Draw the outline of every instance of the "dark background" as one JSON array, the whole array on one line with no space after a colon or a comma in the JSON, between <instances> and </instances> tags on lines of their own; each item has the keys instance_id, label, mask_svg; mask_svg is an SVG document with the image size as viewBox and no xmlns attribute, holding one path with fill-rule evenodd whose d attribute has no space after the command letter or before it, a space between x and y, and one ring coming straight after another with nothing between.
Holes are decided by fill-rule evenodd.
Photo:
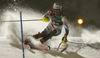
<instances>
[{"instance_id":1,"label":"dark background","mask_svg":"<svg viewBox=\"0 0 100 58\"><path fill-rule=\"evenodd\" d=\"M100 17L99 19L100 15L100 0L0 0L0 12L2 8L3 9L7 7L12 4L13 5L18 6L22 6L27 8L31 8L39 11L42 13L44 13L48 11L49 9L53 9L52 8L53 3L57 2L61 4L63 6L63 10L65 16L66 15L69 21L74 24L78 24L76 23L77 19L81 18L85 21L84 22L82 26L84 27L91 26L89 27L94 26L97 28L100 28Z\"/></svg>"}]
</instances>

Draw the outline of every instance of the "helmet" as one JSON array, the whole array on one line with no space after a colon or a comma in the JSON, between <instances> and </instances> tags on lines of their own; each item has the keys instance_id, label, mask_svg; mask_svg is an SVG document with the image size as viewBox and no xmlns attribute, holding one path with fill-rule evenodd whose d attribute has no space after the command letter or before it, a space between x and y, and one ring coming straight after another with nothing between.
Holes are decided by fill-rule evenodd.
<instances>
[{"instance_id":1,"label":"helmet","mask_svg":"<svg viewBox=\"0 0 100 58\"><path fill-rule=\"evenodd\" d=\"M62 7L62 5L61 7L59 3L54 3L53 5L53 9L61 9Z\"/></svg>"},{"instance_id":2,"label":"helmet","mask_svg":"<svg viewBox=\"0 0 100 58\"><path fill-rule=\"evenodd\" d=\"M56 12L60 12L62 8L62 5L61 7L59 3L54 3L53 6L53 11Z\"/></svg>"}]
</instances>

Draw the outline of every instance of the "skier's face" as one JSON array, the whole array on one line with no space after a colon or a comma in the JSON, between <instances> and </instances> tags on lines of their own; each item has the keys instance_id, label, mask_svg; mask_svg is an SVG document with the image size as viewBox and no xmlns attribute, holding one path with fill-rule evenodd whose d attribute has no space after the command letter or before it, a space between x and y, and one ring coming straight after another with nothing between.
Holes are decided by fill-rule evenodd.
<instances>
[{"instance_id":1,"label":"skier's face","mask_svg":"<svg viewBox=\"0 0 100 58\"><path fill-rule=\"evenodd\" d=\"M61 15L61 13L60 9L53 9L53 13L57 16Z\"/></svg>"}]
</instances>

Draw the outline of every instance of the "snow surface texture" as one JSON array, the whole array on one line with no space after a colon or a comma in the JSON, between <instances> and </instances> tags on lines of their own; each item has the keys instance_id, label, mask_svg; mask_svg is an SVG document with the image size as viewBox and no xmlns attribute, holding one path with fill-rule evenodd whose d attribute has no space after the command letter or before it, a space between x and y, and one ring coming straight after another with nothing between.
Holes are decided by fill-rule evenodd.
<instances>
[{"instance_id":1,"label":"snow surface texture","mask_svg":"<svg viewBox=\"0 0 100 58\"><path fill-rule=\"evenodd\" d=\"M74 29L71 24L70 27L71 25L70 29L70 33L68 39L70 42L66 45L68 45L68 48L62 53L64 54L56 52L45 53L41 51L33 49L34 53L31 52L25 49L25 57L28 58L68 58L66 57L71 58L75 58L73 57L80 58L84 57L87 58L100 58L99 53L100 55L100 50L98 46L100 46L100 38L99 40L100 36L100 31L92 32L88 30L84 29L81 28L81 32L82 32L80 37L72 37L70 36L74 34L72 33L76 33L76 35L79 33L74 30L78 30L76 29L78 28ZM20 26L20 22L9 22L11 23L7 22L2 22L1 24L0 22L1 26L1 29L0 44L1 47L0 48L1 49L0 54L0 58L22 58L22 50L18 48L16 48L22 44L20 43L19 39L21 40ZM41 19L43 14L41 14L41 13L37 11L33 11L32 9L28 9L24 8L23 9L19 8L15 9L15 8L12 10L5 10L1 16L1 19L4 20L20 20L20 16L19 14L21 10L22 12L23 20L37 19ZM31 21L32 22L23 22L23 31L24 41L28 35L32 35L38 33L39 31L41 32L48 24L48 22L34 21L35 22ZM46 44L50 45L52 50L55 50L55 47L56 49L61 41L62 36L63 38L64 31L65 30L63 30L61 35L57 36L58 37L53 37L53 38L46 42ZM61 48L62 47L67 46L62 44ZM35 43L38 43L34 41L32 41ZM71 52L75 52L74 53L70 53ZM68 53L66 52L70 52ZM74 43L71 43L72 42ZM82 56L79 56L80 55Z\"/></svg>"}]
</instances>

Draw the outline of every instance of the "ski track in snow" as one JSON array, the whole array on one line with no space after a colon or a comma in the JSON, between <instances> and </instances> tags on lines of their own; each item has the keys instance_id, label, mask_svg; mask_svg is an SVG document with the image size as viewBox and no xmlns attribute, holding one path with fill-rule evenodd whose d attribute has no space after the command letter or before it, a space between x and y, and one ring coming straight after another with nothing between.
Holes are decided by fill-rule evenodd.
<instances>
[{"instance_id":1,"label":"ski track in snow","mask_svg":"<svg viewBox=\"0 0 100 58\"><path fill-rule=\"evenodd\" d=\"M100 32L97 31L94 35L93 33L91 37L91 32L90 32L87 30L83 30L82 37L68 37L68 40L74 42L83 42L81 43L70 43L69 41L68 46L68 48L62 53L64 54L60 54L57 52L44 53L44 52L37 50L34 49L33 51L36 53L33 53L25 49L25 58L35 58L33 57L38 58L65 58L63 57L67 58L67 57L69 58L74 57L72 58L76 57L79 58L77 57L82 58L80 57L82 56L86 58L100 58L99 53L100 55L100 47L98 47L100 44L99 45L100 40L98 39L99 37ZM13 22L11 23L2 23L1 25L1 29L0 44L0 50L1 48L0 54L0 58L22 58L22 50L18 48L11 45L11 43L15 45L16 47L16 45L20 45L20 42L16 39L20 39L21 41L20 27L20 23L18 22L13 23ZM42 22L39 21L35 22L23 22L23 27L24 37L24 41L28 35L36 34L39 30L41 32L47 25L49 23L45 22ZM42 14L37 12L32 11L34 10L28 9L21 9L23 18L23 20L38 18L42 18ZM14 11L9 10L5 11L2 15L2 20L19 20L19 11ZM49 40L50 41L45 42L53 48L51 49L56 48L57 48L59 43L60 43L61 39L60 39L63 35L65 33L62 33L62 34L56 37L52 37L54 38ZM76 52L74 53L65 53L67 52ZM94 41L93 37L97 38ZM64 46L62 43L62 47ZM63 30L62 32L64 32ZM80 54L81 56L79 56ZM91 39L93 40L90 40ZM97 43L99 44L96 44ZM96 49L97 48L99 49Z\"/></svg>"}]
</instances>

